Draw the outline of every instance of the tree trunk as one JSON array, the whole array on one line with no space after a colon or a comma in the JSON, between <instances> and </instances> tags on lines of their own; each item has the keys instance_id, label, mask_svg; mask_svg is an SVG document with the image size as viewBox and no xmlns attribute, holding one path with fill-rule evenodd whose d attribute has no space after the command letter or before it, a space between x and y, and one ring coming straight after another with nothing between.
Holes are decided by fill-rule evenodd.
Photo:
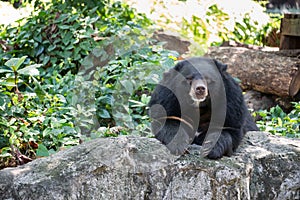
<instances>
[{"instance_id":1,"label":"tree trunk","mask_svg":"<svg viewBox=\"0 0 300 200\"><path fill-rule=\"evenodd\" d=\"M253 89L264 93L273 94L283 97L288 96L295 97L299 93L300 85L300 74L299 69L300 63L300 59L279 55L273 52L268 52L260 50L256 50L239 47L211 47L206 55L222 62L228 65L228 72L234 77L236 77L241 80L241 85L243 89Z\"/></svg>"}]
</instances>

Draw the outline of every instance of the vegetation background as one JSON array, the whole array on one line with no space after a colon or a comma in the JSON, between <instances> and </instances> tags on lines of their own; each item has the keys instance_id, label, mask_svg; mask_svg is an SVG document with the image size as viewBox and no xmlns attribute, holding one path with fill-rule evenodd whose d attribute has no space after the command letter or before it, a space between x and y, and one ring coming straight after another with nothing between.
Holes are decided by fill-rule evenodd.
<instances>
[{"instance_id":1,"label":"vegetation background","mask_svg":"<svg viewBox=\"0 0 300 200\"><path fill-rule=\"evenodd\" d=\"M136 10L134 5L112 0L96 1L67 0L51 1L32 1L28 0L18 4L18 1L10 1L17 6L26 6L30 11L29 15L12 23L1 21L0 32L0 168L22 164L38 157L47 156L63 149L97 137L112 137L131 134L152 137L149 126L150 122L147 113L147 105L150 99L151 92L160 79L164 71L174 66L179 56L177 52L164 49L163 44L151 38L154 31L163 28L179 32L183 37L192 38L196 43L195 47L191 54L200 55L204 53L206 48L213 45L219 45L226 40L232 40L247 44L266 45L266 35L279 26L280 15L265 14L262 7L260 12L267 17L265 23L258 23L248 12L239 17L227 13L216 4L206 5L201 17L191 13L188 19L183 17L178 20L165 13L157 18L162 20L151 19ZM276 134L292 137L299 137L299 118L300 106L299 102L294 104L294 108L290 113L286 113L278 106L271 109L257 112L252 114L259 115L261 120L257 122L261 129ZM160 1L152 1L154 12ZM229 21L234 24L230 28L225 24ZM181 4L186 1L177 1ZM266 2L261 1L261 6Z\"/></svg>"}]
</instances>

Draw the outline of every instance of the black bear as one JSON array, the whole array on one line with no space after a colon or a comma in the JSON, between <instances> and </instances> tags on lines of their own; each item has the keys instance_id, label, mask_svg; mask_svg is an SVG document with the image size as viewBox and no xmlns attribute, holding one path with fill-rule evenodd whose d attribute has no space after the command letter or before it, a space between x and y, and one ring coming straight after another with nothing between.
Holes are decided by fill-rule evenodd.
<instances>
[{"instance_id":1,"label":"black bear","mask_svg":"<svg viewBox=\"0 0 300 200\"><path fill-rule=\"evenodd\" d=\"M164 73L163 78L153 92L149 103L150 111L150 117L152 118L151 127L152 131L157 139L167 146L172 153L177 154L182 154L187 151L188 145L193 144L202 145L201 154L211 159L216 159L220 158L224 155L229 156L236 150L246 132L252 130L258 130L258 129L247 108L240 88L237 82L226 72L227 66L213 59L202 57L195 57L177 63L175 67Z\"/></svg>"}]
</instances>

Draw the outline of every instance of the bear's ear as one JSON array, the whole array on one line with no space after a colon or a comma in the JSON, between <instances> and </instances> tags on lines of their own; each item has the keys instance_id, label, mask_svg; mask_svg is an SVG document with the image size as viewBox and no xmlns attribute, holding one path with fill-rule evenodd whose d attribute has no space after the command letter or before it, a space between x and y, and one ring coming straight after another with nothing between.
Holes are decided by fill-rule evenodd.
<instances>
[{"instance_id":1,"label":"bear's ear","mask_svg":"<svg viewBox=\"0 0 300 200\"><path fill-rule=\"evenodd\" d=\"M182 70L183 66L184 65L182 61L180 62L179 62L175 65L174 69L179 72Z\"/></svg>"},{"instance_id":2,"label":"bear's ear","mask_svg":"<svg viewBox=\"0 0 300 200\"><path fill-rule=\"evenodd\" d=\"M218 68L220 72L223 72L227 70L227 65L220 62L214 59L213 60L215 64Z\"/></svg>"},{"instance_id":3,"label":"bear's ear","mask_svg":"<svg viewBox=\"0 0 300 200\"><path fill-rule=\"evenodd\" d=\"M163 73L163 79L161 80L165 81L169 81L173 79L178 73L175 69L174 71L174 68L172 68L167 71Z\"/></svg>"}]
</instances>

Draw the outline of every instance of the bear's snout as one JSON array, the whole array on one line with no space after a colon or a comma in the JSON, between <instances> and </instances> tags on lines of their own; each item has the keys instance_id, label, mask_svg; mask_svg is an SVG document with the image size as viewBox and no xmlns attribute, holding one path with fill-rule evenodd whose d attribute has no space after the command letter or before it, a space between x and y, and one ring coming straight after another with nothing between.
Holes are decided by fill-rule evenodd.
<instances>
[{"instance_id":1,"label":"bear's snout","mask_svg":"<svg viewBox=\"0 0 300 200\"><path fill-rule=\"evenodd\" d=\"M205 95L206 89L207 88L203 85L199 85L201 86L197 86L195 89L196 95Z\"/></svg>"},{"instance_id":2,"label":"bear's snout","mask_svg":"<svg viewBox=\"0 0 300 200\"><path fill-rule=\"evenodd\" d=\"M201 102L205 100L208 94L207 84L206 84L205 80L201 79L197 79L192 81L191 88L189 94L194 102Z\"/></svg>"}]
</instances>

